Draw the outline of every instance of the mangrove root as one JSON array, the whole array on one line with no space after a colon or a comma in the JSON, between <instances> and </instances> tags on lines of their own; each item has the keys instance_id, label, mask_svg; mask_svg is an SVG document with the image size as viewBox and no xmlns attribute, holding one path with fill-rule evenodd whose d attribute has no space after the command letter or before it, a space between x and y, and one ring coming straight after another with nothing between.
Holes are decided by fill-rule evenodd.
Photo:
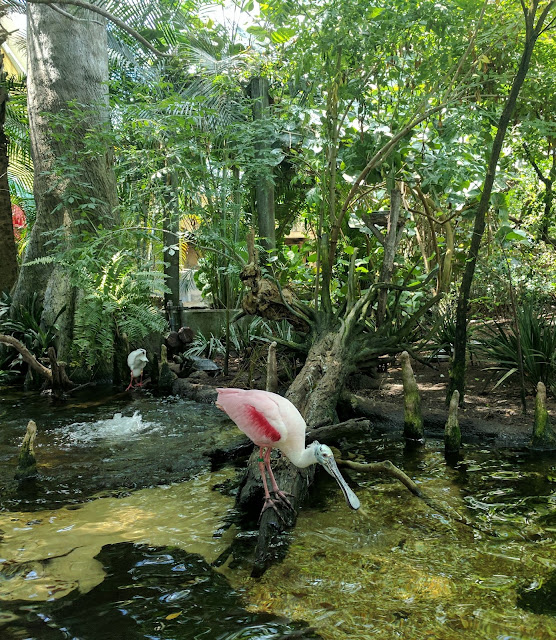
<instances>
[{"instance_id":1,"label":"mangrove root","mask_svg":"<svg viewBox=\"0 0 556 640\"><path fill-rule=\"evenodd\" d=\"M277 357L276 354L277 342L272 342L269 346L268 350L267 365L266 390L270 392L277 393L278 389Z\"/></svg>"}]
</instances>

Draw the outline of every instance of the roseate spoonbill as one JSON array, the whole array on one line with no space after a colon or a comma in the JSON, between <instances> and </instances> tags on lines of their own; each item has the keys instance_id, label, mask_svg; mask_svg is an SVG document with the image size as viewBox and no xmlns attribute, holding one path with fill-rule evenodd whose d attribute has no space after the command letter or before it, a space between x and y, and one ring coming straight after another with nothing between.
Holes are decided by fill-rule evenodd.
<instances>
[{"instance_id":1,"label":"roseate spoonbill","mask_svg":"<svg viewBox=\"0 0 556 640\"><path fill-rule=\"evenodd\" d=\"M287 399L274 393L260 390L245 390L233 388L219 388L216 406L223 410L250 439L260 448L259 467L264 487L265 497L263 512L269 507L276 508L268 488L265 472L265 467L268 472L274 494L291 508L286 496L278 487L271 468L270 457L272 448L277 448L297 467L304 468L316 463L320 464L335 478L344 494L348 505L354 510L360 508L360 501L347 484L340 473L330 448L315 441L305 448L305 439L306 423L296 407Z\"/></svg>"},{"instance_id":2,"label":"roseate spoonbill","mask_svg":"<svg viewBox=\"0 0 556 640\"><path fill-rule=\"evenodd\" d=\"M142 387L143 370L148 360L146 356L146 350L141 348L133 351L128 355L127 363L131 371L131 378L130 383L126 389L127 391L135 386ZM140 376L140 382L134 385L134 378L136 378Z\"/></svg>"}]
</instances>

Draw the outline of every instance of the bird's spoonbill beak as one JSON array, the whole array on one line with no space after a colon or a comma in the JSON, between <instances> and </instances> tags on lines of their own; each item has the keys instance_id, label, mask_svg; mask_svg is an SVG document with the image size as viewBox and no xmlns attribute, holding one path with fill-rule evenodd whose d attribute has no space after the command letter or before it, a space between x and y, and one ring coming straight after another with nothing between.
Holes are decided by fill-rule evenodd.
<instances>
[{"instance_id":1,"label":"bird's spoonbill beak","mask_svg":"<svg viewBox=\"0 0 556 640\"><path fill-rule=\"evenodd\" d=\"M345 497L348 506L355 510L359 509L360 505L359 499L347 484L340 472L338 468L332 452L328 446L317 443L313 443L315 446L315 455L317 460L325 469L329 474L335 478L341 489Z\"/></svg>"}]
</instances>

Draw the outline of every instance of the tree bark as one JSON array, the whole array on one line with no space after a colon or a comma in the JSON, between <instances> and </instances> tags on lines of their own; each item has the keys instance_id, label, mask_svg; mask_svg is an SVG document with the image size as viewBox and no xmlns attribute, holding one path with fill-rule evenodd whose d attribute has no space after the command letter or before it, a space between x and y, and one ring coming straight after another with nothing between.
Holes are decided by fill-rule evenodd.
<instances>
[{"instance_id":1,"label":"tree bark","mask_svg":"<svg viewBox=\"0 0 556 640\"><path fill-rule=\"evenodd\" d=\"M164 224L163 240L165 247L173 247L177 245L176 249L167 252L164 258L165 263L164 272L167 277L165 285L171 290L164 294L165 307L168 308L168 302L174 307L180 307L180 268L179 227L179 210L177 176L171 170L166 183L166 190L164 196L166 218ZM177 331L181 327L181 322L180 325L172 328ZM172 326L172 317L169 316L170 323Z\"/></svg>"},{"instance_id":2,"label":"tree bark","mask_svg":"<svg viewBox=\"0 0 556 640\"><path fill-rule=\"evenodd\" d=\"M0 293L8 292L12 289L17 277L17 252L13 230L10 193L8 179L8 139L5 133L4 127L8 94L6 87L0 85ZM0 54L0 83L4 82L6 78L3 66L3 56ZM0 46L5 41L6 33L0 26Z\"/></svg>"},{"instance_id":3,"label":"tree bark","mask_svg":"<svg viewBox=\"0 0 556 640\"><path fill-rule=\"evenodd\" d=\"M399 217L401 206L401 193L399 187L391 189L390 211L388 219L386 238L384 244L384 256L380 276L380 282L387 284L391 282L394 268L394 262L399 239L398 226ZM382 325L386 317L386 313L388 294L388 289L385 288L380 290L378 297L378 304L376 316L378 326Z\"/></svg>"},{"instance_id":4,"label":"tree bark","mask_svg":"<svg viewBox=\"0 0 556 640\"><path fill-rule=\"evenodd\" d=\"M276 245L275 238L275 213L274 186L270 166L267 170L263 170L257 177L255 187L259 235L262 239L262 244L268 249L274 249ZM253 119L262 123L264 119L268 117L269 105L269 84L267 78L257 77L251 79L251 96L253 100ZM257 146L258 152L261 156L268 153L270 146L269 141L261 140Z\"/></svg>"},{"instance_id":5,"label":"tree bark","mask_svg":"<svg viewBox=\"0 0 556 640\"><path fill-rule=\"evenodd\" d=\"M528 10L523 4L525 15L526 33L523 51L518 69L514 77L509 95L498 123L497 133L493 142L480 201L476 212L472 239L468 252L457 303L454 354L447 395L448 404L454 391L458 390L460 394L460 404L464 401L466 361L468 310L471 289L480 247L486 224L486 214L488 210L498 162L501 152L506 132L513 114L520 91L526 78L535 44L540 34L549 11L553 9L556 2L551 2L546 5L536 25L534 23L538 3L534 0L532 8Z\"/></svg>"},{"instance_id":6,"label":"tree bark","mask_svg":"<svg viewBox=\"0 0 556 640\"><path fill-rule=\"evenodd\" d=\"M61 249L70 247L80 232L83 220L88 221L87 230L92 233L99 223L108 228L117 224L117 195L112 152L105 140L110 127L107 83L108 69L106 28L98 18L76 20L54 11L49 5L27 3L28 64L28 107L32 155L35 175L34 192L37 210L35 224L30 235L23 262L29 262L50 256ZM67 307L58 322L60 326L58 353L62 359L68 359L72 339L73 317L78 301L75 290L62 265L56 262L22 267L14 293L14 304L23 304L36 291L44 306L43 317L44 324L51 324L61 309ZM68 109L83 110L70 124L72 134L67 135L63 125L55 123L54 119ZM79 10L79 18L90 18L92 14L85 10ZM87 148L87 140L94 140L95 152ZM94 202L94 208L78 208Z\"/></svg>"}]
</instances>

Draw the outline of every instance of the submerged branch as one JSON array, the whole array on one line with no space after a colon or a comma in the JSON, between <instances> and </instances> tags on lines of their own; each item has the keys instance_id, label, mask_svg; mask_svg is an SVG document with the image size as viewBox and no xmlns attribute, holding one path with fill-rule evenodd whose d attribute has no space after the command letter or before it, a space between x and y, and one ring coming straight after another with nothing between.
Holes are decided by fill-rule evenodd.
<instances>
[{"instance_id":1,"label":"submerged branch","mask_svg":"<svg viewBox=\"0 0 556 640\"><path fill-rule=\"evenodd\" d=\"M371 473L385 473L397 479L403 484L415 495L419 497L423 497L421 492L415 483L400 469L388 460L375 463L361 463L339 459L337 461L338 465L348 467L357 471L363 471Z\"/></svg>"}]
</instances>

